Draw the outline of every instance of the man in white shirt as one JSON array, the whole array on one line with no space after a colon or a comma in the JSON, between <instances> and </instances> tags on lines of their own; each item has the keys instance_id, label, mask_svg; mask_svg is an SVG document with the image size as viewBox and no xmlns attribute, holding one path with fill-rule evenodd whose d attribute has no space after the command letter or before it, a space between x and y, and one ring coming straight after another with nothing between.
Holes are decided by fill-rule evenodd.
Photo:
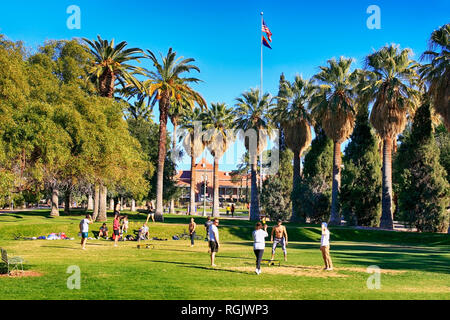
<instances>
[{"instance_id":1,"label":"man in white shirt","mask_svg":"<svg viewBox=\"0 0 450 320\"><path fill-rule=\"evenodd\" d=\"M87 241L89 230L89 224L91 224L93 223L92 219L90 215L86 215L85 219L82 219L79 225L81 237L82 237L81 244L82 251L83 250L87 249L85 247Z\"/></svg>"},{"instance_id":2,"label":"man in white shirt","mask_svg":"<svg viewBox=\"0 0 450 320\"><path fill-rule=\"evenodd\" d=\"M256 258L256 268L255 272L259 275L261 272L261 267L260 267L265 247L265 238L268 237L267 229L267 225L265 224L264 223L264 228L261 222L257 222L255 230L253 233L254 245L254 251Z\"/></svg>"},{"instance_id":3,"label":"man in white shirt","mask_svg":"<svg viewBox=\"0 0 450 320\"><path fill-rule=\"evenodd\" d=\"M327 223L323 222L322 224L322 228L321 245L320 249L322 252L323 257L325 265L324 271L325 270L329 271L333 270L333 266L329 251L330 247L329 239L330 237L330 233L327 227Z\"/></svg>"},{"instance_id":4,"label":"man in white shirt","mask_svg":"<svg viewBox=\"0 0 450 320\"><path fill-rule=\"evenodd\" d=\"M216 266L214 262L215 262L215 256L219 249L220 244L219 243L219 234L217 226L219 225L219 219L215 218L209 228L209 234L208 232L209 240L209 244L211 256L211 266L214 267Z\"/></svg>"}]
</instances>

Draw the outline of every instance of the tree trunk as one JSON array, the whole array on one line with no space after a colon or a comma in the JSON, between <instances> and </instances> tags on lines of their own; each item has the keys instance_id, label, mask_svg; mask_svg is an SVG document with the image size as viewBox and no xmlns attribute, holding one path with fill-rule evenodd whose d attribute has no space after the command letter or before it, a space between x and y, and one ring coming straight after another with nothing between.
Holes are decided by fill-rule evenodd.
<instances>
[{"instance_id":1,"label":"tree trunk","mask_svg":"<svg viewBox=\"0 0 450 320\"><path fill-rule=\"evenodd\" d=\"M155 221L163 221L163 188L164 168L166 153L167 131L167 123L168 115L169 99L167 96L163 96L159 103L160 115L159 134L158 157L157 177L156 196L156 204Z\"/></svg>"},{"instance_id":2,"label":"tree trunk","mask_svg":"<svg viewBox=\"0 0 450 320\"><path fill-rule=\"evenodd\" d=\"M93 198L91 193L88 194L87 210L90 211L88 210L93 210L94 204Z\"/></svg>"},{"instance_id":3,"label":"tree trunk","mask_svg":"<svg viewBox=\"0 0 450 320\"><path fill-rule=\"evenodd\" d=\"M190 190L190 210L189 208L190 215L194 215L196 214L195 210L196 194L196 179L195 160L194 149L194 145L192 142L194 140L191 140L191 171Z\"/></svg>"},{"instance_id":4,"label":"tree trunk","mask_svg":"<svg viewBox=\"0 0 450 320\"><path fill-rule=\"evenodd\" d=\"M256 159L253 159L256 161L252 161L251 166L251 196L250 215L250 219L251 221L255 221L259 220L259 197L257 183L257 166Z\"/></svg>"},{"instance_id":5,"label":"tree trunk","mask_svg":"<svg viewBox=\"0 0 450 320\"><path fill-rule=\"evenodd\" d=\"M172 148L172 152L176 152L176 144L177 128L178 122L177 117L174 117L172 120L174 128L173 131ZM176 200L172 199L170 201L170 212L171 214L175 214L175 201ZM175 159L178 159L178 155L177 153L177 158Z\"/></svg>"},{"instance_id":6,"label":"tree trunk","mask_svg":"<svg viewBox=\"0 0 450 320\"><path fill-rule=\"evenodd\" d=\"M98 184L95 184L94 187L94 200L93 209L93 213L92 217L95 222L99 214L99 210L100 194L100 188Z\"/></svg>"},{"instance_id":7,"label":"tree trunk","mask_svg":"<svg viewBox=\"0 0 450 320\"><path fill-rule=\"evenodd\" d=\"M386 138L383 142L383 156L382 179L382 215L380 221L380 228L393 230L392 200L392 139Z\"/></svg>"},{"instance_id":8,"label":"tree trunk","mask_svg":"<svg viewBox=\"0 0 450 320\"><path fill-rule=\"evenodd\" d=\"M219 161L218 157L214 157L214 165L213 172L214 170L213 177L213 209L212 213L213 217L220 217L219 204L219 183L220 185L219 178Z\"/></svg>"},{"instance_id":9,"label":"tree trunk","mask_svg":"<svg viewBox=\"0 0 450 320\"><path fill-rule=\"evenodd\" d=\"M341 143L337 142L334 142L333 168L332 196L331 210L330 225L341 225L341 219L340 215L339 210L338 196L340 187L341 179Z\"/></svg>"},{"instance_id":10,"label":"tree trunk","mask_svg":"<svg viewBox=\"0 0 450 320\"><path fill-rule=\"evenodd\" d=\"M98 215L96 221L100 222L104 222L107 221L107 187L102 185L101 185L99 189L100 189L99 196L99 210Z\"/></svg>"},{"instance_id":11,"label":"tree trunk","mask_svg":"<svg viewBox=\"0 0 450 320\"><path fill-rule=\"evenodd\" d=\"M111 197L109 203L109 210L114 211L115 209L114 199L115 198Z\"/></svg>"},{"instance_id":12,"label":"tree trunk","mask_svg":"<svg viewBox=\"0 0 450 320\"><path fill-rule=\"evenodd\" d=\"M66 214L70 214L70 203L71 193L70 191L66 191L64 194L64 213Z\"/></svg>"},{"instance_id":13,"label":"tree trunk","mask_svg":"<svg viewBox=\"0 0 450 320\"><path fill-rule=\"evenodd\" d=\"M59 191L57 188L53 188L52 190L51 205L51 211L50 216L55 217L59 216Z\"/></svg>"},{"instance_id":14,"label":"tree trunk","mask_svg":"<svg viewBox=\"0 0 450 320\"><path fill-rule=\"evenodd\" d=\"M301 179L300 160L300 151L295 151L294 153L293 166L293 189L295 189L298 184L299 184ZM292 202L292 215L290 220L293 222L297 222L300 221L300 217L298 215L299 209L298 211L297 202Z\"/></svg>"},{"instance_id":15,"label":"tree trunk","mask_svg":"<svg viewBox=\"0 0 450 320\"><path fill-rule=\"evenodd\" d=\"M135 199L131 199L131 210L132 212L136 212L136 203Z\"/></svg>"}]
</instances>

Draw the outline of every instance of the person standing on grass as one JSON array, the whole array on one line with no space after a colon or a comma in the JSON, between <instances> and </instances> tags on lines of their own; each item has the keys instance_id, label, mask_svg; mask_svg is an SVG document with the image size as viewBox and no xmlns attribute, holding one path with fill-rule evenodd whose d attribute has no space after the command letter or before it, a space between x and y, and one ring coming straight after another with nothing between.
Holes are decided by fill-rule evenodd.
<instances>
[{"instance_id":1,"label":"person standing on grass","mask_svg":"<svg viewBox=\"0 0 450 320\"><path fill-rule=\"evenodd\" d=\"M93 222L92 218L90 215L86 215L84 219L82 219L79 225L81 235L82 239L81 242L81 246L82 250L83 250L87 249L85 247L87 241L89 230L89 224L92 224Z\"/></svg>"},{"instance_id":2,"label":"person standing on grass","mask_svg":"<svg viewBox=\"0 0 450 320\"><path fill-rule=\"evenodd\" d=\"M195 246L194 245L194 241L196 233L196 224L193 217L192 219L191 217L189 227L189 232L191 243L191 247Z\"/></svg>"},{"instance_id":3,"label":"person standing on grass","mask_svg":"<svg viewBox=\"0 0 450 320\"><path fill-rule=\"evenodd\" d=\"M215 256L219 249L220 244L219 241L219 233L218 229L219 221L217 218L215 218L209 228L209 244L211 259L211 266L214 267L216 266L214 262L215 262Z\"/></svg>"},{"instance_id":4,"label":"person standing on grass","mask_svg":"<svg viewBox=\"0 0 450 320\"><path fill-rule=\"evenodd\" d=\"M147 204L147 208L148 214L146 222L147 224L150 218L151 218L153 223L154 221L155 223L154 215L154 211L153 202L151 201L150 200Z\"/></svg>"},{"instance_id":5,"label":"person standing on grass","mask_svg":"<svg viewBox=\"0 0 450 320\"><path fill-rule=\"evenodd\" d=\"M330 233L327 227L327 223L323 222L322 224L322 228L321 245L320 249L322 252L322 254L325 266L324 270L330 271L333 270L333 266L329 251L330 247L329 239L330 237Z\"/></svg>"},{"instance_id":6,"label":"person standing on grass","mask_svg":"<svg viewBox=\"0 0 450 320\"><path fill-rule=\"evenodd\" d=\"M114 246L117 247L120 236L120 224L121 218L119 212L116 212L115 217L113 221L113 226L114 242L115 242Z\"/></svg>"},{"instance_id":7,"label":"person standing on grass","mask_svg":"<svg viewBox=\"0 0 450 320\"><path fill-rule=\"evenodd\" d=\"M232 217L234 217L235 207L233 203L231 206L231 211Z\"/></svg>"},{"instance_id":8,"label":"person standing on grass","mask_svg":"<svg viewBox=\"0 0 450 320\"><path fill-rule=\"evenodd\" d=\"M284 255L284 260L287 261L287 252L286 247L288 243L288 237L286 228L282 225L282 221L279 219L276 226L272 229L271 237L271 241L273 241L272 251L272 255L271 260L274 260L275 252L277 246L279 243L282 247L282 248Z\"/></svg>"},{"instance_id":9,"label":"person standing on grass","mask_svg":"<svg viewBox=\"0 0 450 320\"><path fill-rule=\"evenodd\" d=\"M255 231L253 233L254 247L254 251L256 258L256 269L255 271L258 276L261 272L261 263L264 252L265 246L265 238L268 237L267 229L267 225L263 226L261 222L256 223Z\"/></svg>"},{"instance_id":10,"label":"person standing on grass","mask_svg":"<svg viewBox=\"0 0 450 320\"><path fill-rule=\"evenodd\" d=\"M129 224L128 217L129 216L125 215L122 221L121 230L122 235L125 240L125 234L129 233L128 232L128 228Z\"/></svg>"}]
</instances>

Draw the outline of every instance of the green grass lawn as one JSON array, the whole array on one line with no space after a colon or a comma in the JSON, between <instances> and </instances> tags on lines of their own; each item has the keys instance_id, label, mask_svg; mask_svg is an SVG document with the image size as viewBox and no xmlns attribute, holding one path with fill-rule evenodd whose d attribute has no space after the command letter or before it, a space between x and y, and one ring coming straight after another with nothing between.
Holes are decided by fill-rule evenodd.
<instances>
[{"instance_id":1,"label":"green grass lawn","mask_svg":"<svg viewBox=\"0 0 450 320\"><path fill-rule=\"evenodd\" d=\"M0 299L167 299L171 300L190 299L198 300L215 299L247 300L252 299L450 299L450 242L448 235L359 230L343 227L331 228L331 254L336 269L330 272L322 271L322 258L319 250L320 228L316 226L288 225L290 240L288 248L288 262L282 262L280 267L263 266L261 275L256 275L251 240L252 222L222 219L219 226L222 242L215 269L210 267L206 241L198 241L193 249L187 240L147 241L153 249L136 249L137 242L121 242L116 249L111 241L101 240L88 240L87 251L80 250L78 232L79 214L49 219L47 210L14 214L0 214L0 247L6 248L11 255L18 255L26 259L25 269L41 273L40 277L11 278L0 276ZM187 230L188 216L166 216L165 223L150 223L151 237L168 238ZM77 240L39 241L13 240L15 236L40 236L52 232L65 232ZM381 267L381 289L368 290L366 283L370 275L365 271L370 264ZM67 267L77 265L81 271L81 290L71 290L67 289ZM140 226L145 219L145 215L130 215L131 230ZM204 236L203 218L196 217L199 235ZM270 259L270 250L268 242L263 258ZM282 259L282 252L280 247L275 258ZM98 230L100 223L95 223L90 230Z\"/></svg>"}]
</instances>

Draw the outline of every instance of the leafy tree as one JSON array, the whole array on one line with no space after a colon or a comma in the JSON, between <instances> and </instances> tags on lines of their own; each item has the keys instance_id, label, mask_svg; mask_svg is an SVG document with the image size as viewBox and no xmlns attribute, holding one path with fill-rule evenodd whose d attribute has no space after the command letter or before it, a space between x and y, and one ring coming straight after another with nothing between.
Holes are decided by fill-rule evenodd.
<instances>
[{"instance_id":1,"label":"leafy tree","mask_svg":"<svg viewBox=\"0 0 450 320\"><path fill-rule=\"evenodd\" d=\"M446 174L444 169L439 162L439 150L432 131L432 126L430 112L430 103L425 101L415 114L411 132L405 135L396 157L394 165L394 172L399 205L400 218L409 224L416 227L418 231L427 232L446 232L449 225L449 215L447 210L450 200L450 186L445 178Z\"/></svg>"},{"instance_id":2,"label":"leafy tree","mask_svg":"<svg viewBox=\"0 0 450 320\"><path fill-rule=\"evenodd\" d=\"M304 222L308 217L312 223L319 223L328 220L330 216L331 202L332 169L333 163L333 141L327 137L323 129L316 125L315 129L316 135L312 142L311 147L304 159L303 177L300 184L294 187L292 194L292 203L297 202L295 207L299 209L297 215Z\"/></svg>"},{"instance_id":3,"label":"leafy tree","mask_svg":"<svg viewBox=\"0 0 450 320\"><path fill-rule=\"evenodd\" d=\"M447 175L447 180L450 184L450 132L445 129L444 125L441 125L436 128L435 133L435 139L440 151L440 162L442 166L446 171Z\"/></svg>"},{"instance_id":4,"label":"leafy tree","mask_svg":"<svg viewBox=\"0 0 450 320\"><path fill-rule=\"evenodd\" d=\"M379 226L381 211L380 201L381 193L381 161L378 150L378 141L373 133L368 120L368 110L367 105L362 105L359 109L354 128L350 141L345 150L344 163L344 168L342 172L342 183L340 191L340 202L343 215L348 224L373 227Z\"/></svg>"}]
</instances>

